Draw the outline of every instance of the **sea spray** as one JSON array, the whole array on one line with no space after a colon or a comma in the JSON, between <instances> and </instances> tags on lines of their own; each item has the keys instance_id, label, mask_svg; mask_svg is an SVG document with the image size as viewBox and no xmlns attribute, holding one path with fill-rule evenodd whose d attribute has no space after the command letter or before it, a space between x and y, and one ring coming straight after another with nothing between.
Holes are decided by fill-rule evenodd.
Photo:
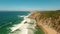
<instances>
[{"instance_id":1,"label":"sea spray","mask_svg":"<svg viewBox=\"0 0 60 34\"><path fill-rule=\"evenodd\" d=\"M25 16L27 17L24 17L24 20L19 24L13 26L15 27L11 27L11 32L13 32L19 29L21 31L19 33L17 32L19 34L34 34L35 29L35 25L37 25L33 23L37 22L33 19L27 18L29 16ZM32 23L32 24L31 25L31 23ZM15 34L16 34L16 33L15 32Z\"/></svg>"},{"instance_id":2,"label":"sea spray","mask_svg":"<svg viewBox=\"0 0 60 34\"><path fill-rule=\"evenodd\" d=\"M11 33L12 32L20 28L21 27L23 27L21 26L25 24L22 24L26 21L25 20L20 23L15 25L12 25L14 26L9 29L11 29Z\"/></svg>"}]
</instances>

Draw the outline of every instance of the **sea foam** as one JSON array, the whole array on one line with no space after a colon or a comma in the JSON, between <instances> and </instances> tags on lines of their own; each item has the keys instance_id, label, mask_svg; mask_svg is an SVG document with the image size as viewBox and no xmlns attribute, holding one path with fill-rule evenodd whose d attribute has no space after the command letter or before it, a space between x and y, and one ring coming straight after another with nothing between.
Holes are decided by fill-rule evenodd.
<instances>
[{"instance_id":1,"label":"sea foam","mask_svg":"<svg viewBox=\"0 0 60 34\"><path fill-rule=\"evenodd\" d=\"M24 19L21 23L17 24L10 28L11 30L11 32L13 32L17 30L18 29L20 29L20 32L17 34L34 34L34 31L33 31L35 28L35 26L28 23L24 23L27 21L30 22L30 19L26 17L28 17L29 16L24 16ZM21 15L21 17L22 17L22 16Z\"/></svg>"}]
</instances>

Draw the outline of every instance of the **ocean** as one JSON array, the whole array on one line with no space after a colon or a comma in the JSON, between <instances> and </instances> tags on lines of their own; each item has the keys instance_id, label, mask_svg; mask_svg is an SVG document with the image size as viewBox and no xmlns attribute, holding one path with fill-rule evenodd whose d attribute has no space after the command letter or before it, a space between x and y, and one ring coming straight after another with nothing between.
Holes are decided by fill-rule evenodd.
<instances>
[{"instance_id":1,"label":"ocean","mask_svg":"<svg viewBox=\"0 0 60 34\"><path fill-rule=\"evenodd\" d=\"M20 23L23 19L23 18L19 16L25 16L29 14L31 12L25 11L0 11L0 34L9 34L10 30L9 28L14 26L13 25Z\"/></svg>"},{"instance_id":2,"label":"ocean","mask_svg":"<svg viewBox=\"0 0 60 34\"><path fill-rule=\"evenodd\" d=\"M26 16L31 13L28 11L0 11L0 34L16 34L18 33L19 30L16 31L11 33L11 29L9 28L14 27L14 25L21 23L24 19L22 16ZM44 34L42 30L38 27L37 28L37 32L36 30L35 34ZM16 32L17 32L17 33L16 33Z\"/></svg>"}]
</instances>

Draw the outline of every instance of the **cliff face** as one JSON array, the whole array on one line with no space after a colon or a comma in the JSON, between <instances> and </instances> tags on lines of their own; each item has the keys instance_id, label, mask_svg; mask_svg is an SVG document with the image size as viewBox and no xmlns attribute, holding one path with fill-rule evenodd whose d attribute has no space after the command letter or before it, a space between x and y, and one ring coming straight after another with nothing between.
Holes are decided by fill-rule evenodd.
<instances>
[{"instance_id":1,"label":"cliff face","mask_svg":"<svg viewBox=\"0 0 60 34\"><path fill-rule=\"evenodd\" d=\"M42 11L44 12L40 11L42 12L32 12L30 16L28 17L31 18L35 19L37 23L35 23L39 26L38 24L44 24L48 26L49 28L53 28L55 30L60 33L60 12L58 11L44 11L46 12Z\"/></svg>"}]
</instances>

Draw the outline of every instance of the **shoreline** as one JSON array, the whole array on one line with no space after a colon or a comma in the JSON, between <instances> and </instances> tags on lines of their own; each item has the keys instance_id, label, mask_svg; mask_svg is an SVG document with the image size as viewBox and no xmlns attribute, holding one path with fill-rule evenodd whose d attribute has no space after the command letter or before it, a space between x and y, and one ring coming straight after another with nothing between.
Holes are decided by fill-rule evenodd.
<instances>
[{"instance_id":1,"label":"shoreline","mask_svg":"<svg viewBox=\"0 0 60 34\"><path fill-rule=\"evenodd\" d=\"M22 22L16 25L14 25L14 27L10 28L13 30L10 32L13 32L20 28L23 24L24 26L25 18L27 17L28 19L29 17L32 13L30 13L26 16L25 15L24 20L20 21ZM47 33L45 29L40 25L39 27L41 27L42 31L46 34ZM36 24L35 23L35 25L36 25ZM18 27L17 28L17 26L18 26Z\"/></svg>"},{"instance_id":2,"label":"shoreline","mask_svg":"<svg viewBox=\"0 0 60 34\"><path fill-rule=\"evenodd\" d=\"M12 33L18 29L21 30L17 33L21 34L19 33L24 34L30 34L31 33L32 34L34 33L33 30L31 30L34 29L35 31L34 27L36 24L31 25L30 23L29 25L29 22L25 24L23 24L27 21L30 21L27 19L26 21L26 17L27 18L32 14L29 14L23 18L25 19L20 23L16 25L14 25L16 26L11 28L12 32L11 30ZM28 28L33 28L31 29ZM30 19L30 18L29 17L29 19ZM31 21L30 22L31 24ZM20 29L20 27L21 27L21 28ZM28 32L29 32L29 33L28 33Z\"/></svg>"},{"instance_id":3,"label":"shoreline","mask_svg":"<svg viewBox=\"0 0 60 34\"><path fill-rule=\"evenodd\" d=\"M26 22L25 18L30 16L32 14L30 13L26 16L22 18L24 18L21 22L21 23L14 25L13 26L13 27L9 28L13 31L10 32L13 32L20 28L23 24L24 25L25 20ZM17 26L18 26L18 27L17 28Z\"/></svg>"}]
</instances>

